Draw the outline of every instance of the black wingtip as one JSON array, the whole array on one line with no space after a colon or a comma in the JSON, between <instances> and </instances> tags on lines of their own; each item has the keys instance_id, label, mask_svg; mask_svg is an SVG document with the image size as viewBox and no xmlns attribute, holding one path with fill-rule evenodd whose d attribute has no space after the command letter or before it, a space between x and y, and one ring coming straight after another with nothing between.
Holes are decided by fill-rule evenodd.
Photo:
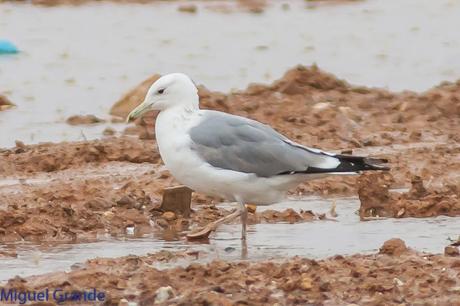
<instances>
[{"instance_id":1,"label":"black wingtip","mask_svg":"<svg viewBox=\"0 0 460 306\"><path fill-rule=\"evenodd\" d=\"M306 171L302 172L303 173L313 174L328 173L355 173L365 171L389 171L390 167L384 164L388 163L387 159L372 158L359 156L347 155L334 155L335 158L339 159L340 163L336 168L330 168L326 169L313 167L309 167Z\"/></svg>"},{"instance_id":2,"label":"black wingtip","mask_svg":"<svg viewBox=\"0 0 460 306\"><path fill-rule=\"evenodd\" d=\"M389 172L390 168L387 164L389 160L382 158L377 158L365 157L349 155L338 155L336 156L340 161L339 167L342 171L347 172L347 170L355 172L364 171L380 170Z\"/></svg>"},{"instance_id":3,"label":"black wingtip","mask_svg":"<svg viewBox=\"0 0 460 306\"><path fill-rule=\"evenodd\" d=\"M311 166L304 170L300 171L288 171L280 173L277 175L303 174L323 174L354 173L358 173L364 171L389 171L390 167L386 165L389 161L384 158L378 158L368 157L349 155L337 154L333 154L322 152L311 151L306 148L302 147L302 149L307 150L311 153L315 154L324 155L330 158L331 157L339 160L339 164L334 168L323 168L315 167Z\"/></svg>"}]
</instances>

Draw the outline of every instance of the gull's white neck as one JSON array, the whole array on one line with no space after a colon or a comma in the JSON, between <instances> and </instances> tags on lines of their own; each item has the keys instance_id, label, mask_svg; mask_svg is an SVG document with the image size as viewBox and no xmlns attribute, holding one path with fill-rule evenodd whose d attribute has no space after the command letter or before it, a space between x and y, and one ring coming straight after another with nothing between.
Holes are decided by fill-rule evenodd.
<instances>
[{"instance_id":1,"label":"gull's white neck","mask_svg":"<svg viewBox=\"0 0 460 306\"><path fill-rule=\"evenodd\" d=\"M161 157L167 169L179 180L184 175L183 171L188 167L183 167L183 162L180 152L185 152L190 150L190 138L188 132L190 128L196 125L199 121L202 115L199 108L192 108L181 106L175 106L160 112L156 118L155 131L156 140Z\"/></svg>"},{"instance_id":2,"label":"gull's white neck","mask_svg":"<svg viewBox=\"0 0 460 306\"><path fill-rule=\"evenodd\" d=\"M187 118L193 117L192 115L200 111L198 104L196 105L188 104L190 105L181 105L173 106L161 111L157 116L155 128L157 128L158 123L162 125L170 123L170 124L175 123L169 120L173 119L173 121L176 121L180 126L180 122L184 123L189 119ZM168 122L164 120L168 118Z\"/></svg>"},{"instance_id":3,"label":"gull's white neck","mask_svg":"<svg viewBox=\"0 0 460 306\"><path fill-rule=\"evenodd\" d=\"M200 115L200 110L197 106L192 108L191 105L181 106L183 105L178 105L169 108L160 112L157 117L155 124L155 131L157 142L161 152L161 146L165 145L167 142L171 142L171 137L177 137L181 134L186 134L190 128L196 124L196 120Z\"/></svg>"}]
</instances>

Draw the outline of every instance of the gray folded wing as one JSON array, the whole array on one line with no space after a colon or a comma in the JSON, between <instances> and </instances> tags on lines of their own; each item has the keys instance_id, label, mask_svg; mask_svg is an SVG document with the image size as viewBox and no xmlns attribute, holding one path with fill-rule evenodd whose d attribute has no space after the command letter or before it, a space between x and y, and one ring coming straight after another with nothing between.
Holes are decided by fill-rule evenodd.
<instances>
[{"instance_id":1,"label":"gray folded wing","mask_svg":"<svg viewBox=\"0 0 460 306\"><path fill-rule=\"evenodd\" d=\"M299 172L306 172L309 167L320 169L333 169L340 163L338 159L321 151L307 148L294 143L268 126L250 119L214 111L206 111L203 120L189 131L192 142L192 147L204 161L215 167L247 173L253 173L261 177L269 177L282 174L287 174Z\"/></svg>"}]
</instances>

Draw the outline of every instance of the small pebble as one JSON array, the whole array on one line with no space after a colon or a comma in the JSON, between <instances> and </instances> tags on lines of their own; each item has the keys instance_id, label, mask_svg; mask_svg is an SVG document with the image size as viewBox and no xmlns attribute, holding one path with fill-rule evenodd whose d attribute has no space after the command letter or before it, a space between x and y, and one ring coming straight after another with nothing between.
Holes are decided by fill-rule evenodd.
<instances>
[{"instance_id":1,"label":"small pebble","mask_svg":"<svg viewBox=\"0 0 460 306\"><path fill-rule=\"evenodd\" d=\"M198 8L197 7L196 5L192 4L183 4L178 7L178 11L182 12L191 13L196 13Z\"/></svg>"},{"instance_id":2,"label":"small pebble","mask_svg":"<svg viewBox=\"0 0 460 306\"><path fill-rule=\"evenodd\" d=\"M126 234L129 235L133 235L134 233L134 231L135 227L133 226L128 226L130 227L126 227Z\"/></svg>"},{"instance_id":3,"label":"small pebble","mask_svg":"<svg viewBox=\"0 0 460 306\"><path fill-rule=\"evenodd\" d=\"M128 300L127 300L123 298L123 299L120 300L118 304L118 306L129 306L129 304Z\"/></svg>"},{"instance_id":4,"label":"small pebble","mask_svg":"<svg viewBox=\"0 0 460 306\"><path fill-rule=\"evenodd\" d=\"M459 248L458 248L455 246L446 246L444 252L445 256L459 256L460 254Z\"/></svg>"},{"instance_id":5,"label":"small pebble","mask_svg":"<svg viewBox=\"0 0 460 306\"><path fill-rule=\"evenodd\" d=\"M163 228L167 228L169 227L169 223L164 219L162 218L160 218L156 220L156 224L161 227Z\"/></svg>"},{"instance_id":6,"label":"small pebble","mask_svg":"<svg viewBox=\"0 0 460 306\"><path fill-rule=\"evenodd\" d=\"M312 284L312 279L309 277L303 277L300 284L300 288L303 290L308 290L312 289L313 285Z\"/></svg>"},{"instance_id":7,"label":"small pebble","mask_svg":"<svg viewBox=\"0 0 460 306\"><path fill-rule=\"evenodd\" d=\"M155 299L154 303L156 304L163 303L170 299L170 298L174 297L174 292L172 288L173 287L167 286L163 287L160 287L155 293L156 296Z\"/></svg>"},{"instance_id":8,"label":"small pebble","mask_svg":"<svg viewBox=\"0 0 460 306\"><path fill-rule=\"evenodd\" d=\"M108 126L105 130L104 128L103 135L107 136L111 136L115 134L116 133L114 129L109 127Z\"/></svg>"},{"instance_id":9,"label":"small pebble","mask_svg":"<svg viewBox=\"0 0 460 306\"><path fill-rule=\"evenodd\" d=\"M252 204L247 204L249 205L246 205L247 210L249 213L253 213L254 214L256 212L257 206Z\"/></svg>"},{"instance_id":10,"label":"small pebble","mask_svg":"<svg viewBox=\"0 0 460 306\"><path fill-rule=\"evenodd\" d=\"M176 219L176 214L174 212L168 211L164 213L163 213L162 217L166 220L168 221L172 221Z\"/></svg>"},{"instance_id":11,"label":"small pebble","mask_svg":"<svg viewBox=\"0 0 460 306\"><path fill-rule=\"evenodd\" d=\"M15 144L17 148L25 148L25 144L21 141L19 140L15 140Z\"/></svg>"}]
</instances>

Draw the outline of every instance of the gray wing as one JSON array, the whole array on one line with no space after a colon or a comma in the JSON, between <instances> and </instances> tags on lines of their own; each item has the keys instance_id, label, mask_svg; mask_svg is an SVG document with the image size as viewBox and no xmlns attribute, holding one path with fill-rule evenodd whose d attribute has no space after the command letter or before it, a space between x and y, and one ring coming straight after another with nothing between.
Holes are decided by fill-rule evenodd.
<instances>
[{"instance_id":1,"label":"gray wing","mask_svg":"<svg viewBox=\"0 0 460 306\"><path fill-rule=\"evenodd\" d=\"M261 177L269 177L277 175L301 172L306 172L309 167L313 169L329 169L336 168L340 162L333 155L317 150L304 147L294 143L268 126L253 120L215 111L206 111L203 120L189 131L192 142L192 147L203 160L215 167L247 173L253 173Z\"/></svg>"}]
</instances>

